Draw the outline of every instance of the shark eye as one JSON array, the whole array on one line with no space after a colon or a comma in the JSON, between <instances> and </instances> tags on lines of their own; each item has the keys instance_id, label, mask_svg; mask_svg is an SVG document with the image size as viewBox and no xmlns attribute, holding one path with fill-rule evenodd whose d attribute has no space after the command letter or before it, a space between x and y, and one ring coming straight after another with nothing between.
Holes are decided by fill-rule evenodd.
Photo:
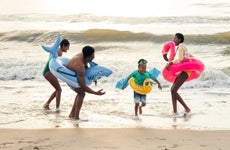
<instances>
[{"instance_id":1,"label":"shark eye","mask_svg":"<svg viewBox=\"0 0 230 150\"><path fill-rule=\"evenodd\" d=\"M103 71L101 71L97 72L101 75L103 74Z\"/></svg>"}]
</instances>

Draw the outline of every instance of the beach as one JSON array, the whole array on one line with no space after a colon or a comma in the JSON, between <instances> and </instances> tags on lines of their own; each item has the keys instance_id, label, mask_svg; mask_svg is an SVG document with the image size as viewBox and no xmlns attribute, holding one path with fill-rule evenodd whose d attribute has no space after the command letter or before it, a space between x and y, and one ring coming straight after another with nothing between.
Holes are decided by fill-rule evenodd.
<instances>
[{"instance_id":1,"label":"beach","mask_svg":"<svg viewBox=\"0 0 230 150\"><path fill-rule=\"evenodd\" d=\"M1 134L0 143L0 149L9 150L24 150L35 149L48 150L55 149L59 150L82 149L91 149L95 150L98 149L102 150L115 149L128 150L126 149L135 150L141 149L144 150L185 150L183 149L192 150L225 150L229 149L230 144L229 143L230 131L204 131L182 130L160 130L145 128L129 128L117 129L105 128L101 129L89 128L88 129L82 128L77 128L75 129L40 129L32 130L28 129L24 130L16 129L10 129L0 130Z\"/></svg>"},{"instance_id":2,"label":"beach","mask_svg":"<svg viewBox=\"0 0 230 150\"><path fill-rule=\"evenodd\" d=\"M84 1L68 0L64 2L55 0L23 0L19 1L7 0L0 0L0 7L0 122L0 149L9 150L23 150L38 149L45 150L58 149L62 150L83 149L109 149L178 150L228 150L230 135L230 67L229 63L230 55L230 10L230 4L228 0L215 0L202 2L197 0L184 1L180 0L173 1L169 0L156 1L148 0L141 1L135 0L109 0ZM86 94L80 114L81 123L75 125L76 121L68 117L76 95L65 82L59 80L62 90L60 109L59 113L55 111L55 99L51 102L49 111L43 109L43 106L50 96L54 89L43 76L42 72L50 54L41 49L41 45L52 46L59 32L63 38L70 40L70 49L62 56L69 58L80 52L84 46L89 45L96 49L94 62L114 71L109 77L103 77L97 81L97 85L92 84L88 86L94 90L104 89L105 94L101 96ZM183 108L178 102L178 115L174 116L172 112L172 102L170 93L171 83L166 81L162 75L162 71L167 63L162 56L162 48L167 41L173 41L174 34L179 32L185 35L185 44L191 54L202 62L205 67L203 72L197 79L184 83L178 92L191 109L191 113L185 117ZM138 117L134 117L133 89L129 86L123 90L115 88L117 82L137 69L137 61L142 58L148 60L147 71L156 68L161 71L158 80L162 86L161 91L154 82L152 90L147 96L146 105L143 109L143 113Z\"/></svg>"}]
</instances>

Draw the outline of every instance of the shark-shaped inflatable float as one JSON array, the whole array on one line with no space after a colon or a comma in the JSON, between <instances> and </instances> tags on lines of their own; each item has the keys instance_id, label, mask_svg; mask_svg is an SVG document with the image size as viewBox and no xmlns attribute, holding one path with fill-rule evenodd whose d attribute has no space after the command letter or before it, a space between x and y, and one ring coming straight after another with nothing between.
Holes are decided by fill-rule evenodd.
<instances>
[{"instance_id":1,"label":"shark-shaped inflatable float","mask_svg":"<svg viewBox=\"0 0 230 150\"><path fill-rule=\"evenodd\" d=\"M69 59L64 57L58 57L57 50L58 52L60 41L61 43L60 33L58 33L58 35L54 44L50 47L42 45L42 47L44 50L52 55L52 58L49 64L50 71L51 71L54 76L65 82L70 86L75 88L79 88L80 86L78 82L77 73L65 67L66 64L68 63ZM86 69L85 76L86 85L90 85L92 82L97 80L104 76L108 77L109 76L113 73L112 70L109 69L105 67L99 65L93 62L89 62L90 65L91 66Z\"/></svg>"}]
</instances>

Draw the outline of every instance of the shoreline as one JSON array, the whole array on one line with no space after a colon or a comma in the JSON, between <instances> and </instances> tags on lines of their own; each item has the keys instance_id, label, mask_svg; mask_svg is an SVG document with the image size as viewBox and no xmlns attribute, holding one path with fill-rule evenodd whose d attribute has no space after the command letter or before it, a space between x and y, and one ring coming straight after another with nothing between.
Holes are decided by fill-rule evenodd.
<instances>
[{"instance_id":1,"label":"shoreline","mask_svg":"<svg viewBox=\"0 0 230 150\"><path fill-rule=\"evenodd\" d=\"M67 150L79 148L82 149L132 149L143 149L182 150L186 149L189 150L224 150L229 148L230 130L196 130L174 129L163 129L141 128L64 128L66 129L59 128L54 129L0 129L1 134L0 141L0 149L6 149L4 150L14 149L18 149L22 150L29 149L61 149Z\"/></svg>"}]
</instances>

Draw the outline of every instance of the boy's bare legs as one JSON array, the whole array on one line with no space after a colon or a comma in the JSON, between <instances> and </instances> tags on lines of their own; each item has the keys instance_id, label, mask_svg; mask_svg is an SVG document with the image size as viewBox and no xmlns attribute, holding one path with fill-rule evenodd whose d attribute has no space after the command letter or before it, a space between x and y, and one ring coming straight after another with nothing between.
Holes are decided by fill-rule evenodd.
<instances>
[{"instance_id":1,"label":"boy's bare legs","mask_svg":"<svg viewBox=\"0 0 230 150\"><path fill-rule=\"evenodd\" d=\"M135 103L135 107L134 108L135 112L135 116L138 116L138 113L139 103Z\"/></svg>"},{"instance_id":2,"label":"boy's bare legs","mask_svg":"<svg viewBox=\"0 0 230 150\"><path fill-rule=\"evenodd\" d=\"M139 114L142 114L142 107L145 107L146 103L143 103L143 101L139 107Z\"/></svg>"}]
</instances>

